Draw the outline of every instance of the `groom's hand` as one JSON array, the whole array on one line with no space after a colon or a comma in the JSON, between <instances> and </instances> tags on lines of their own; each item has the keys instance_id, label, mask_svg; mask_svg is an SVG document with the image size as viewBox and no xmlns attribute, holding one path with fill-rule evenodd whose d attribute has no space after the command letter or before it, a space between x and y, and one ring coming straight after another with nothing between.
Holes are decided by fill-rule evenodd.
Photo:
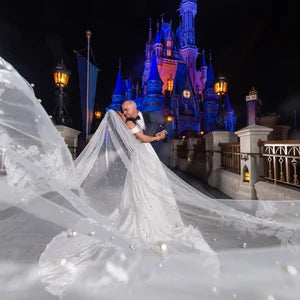
<instances>
[{"instance_id":1,"label":"groom's hand","mask_svg":"<svg viewBox=\"0 0 300 300\"><path fill-rule=\"evenodd\" d=\"M162 131L157 133L154 135L158 138L158 142L160 140L162 140L166 138L166 132L164 131Z\"/></svg>"}]
</instances>

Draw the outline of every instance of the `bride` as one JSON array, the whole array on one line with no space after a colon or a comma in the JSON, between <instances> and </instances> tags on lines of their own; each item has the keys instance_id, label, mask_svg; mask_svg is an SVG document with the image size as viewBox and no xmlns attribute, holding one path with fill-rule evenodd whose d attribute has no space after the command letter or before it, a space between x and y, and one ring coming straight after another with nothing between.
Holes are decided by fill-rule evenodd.
<instances>
[{"instance_id":1,"label":"bride","mask_svg":"<svg viewBox=\"0 0 300 300\"><path fill-rule=\"evenodd\" d=\"M6 176L0 178L1 195L0 199L40 218L63 227L65 231L55 236L41 254L39 264L40 278L49 292L64 299L153 299L214 299L220 296L224 299L236 298L238 294L244 295L242 299L274 299L282 294L282 268L289 274L297 274L299 249L299 223L294 213L300 208L296 202L217 200L208 197L187 184L160 162L149 141L157 137L147 137L132 123L123 121L121 115L113 111L108 111L96 132L84 150L74 162L65 143L36 97L30 84L9 64L1 57L0 62L0 148L5 150ZM288 286L289 296L284 299L292 299L299 291L299 277L290 277ZM265 283L254 291L251 285Z\"/></svg>"},{"instance_id":2,"label":"bride","mask_svg":"<svg viewBox=\"0 0 300 300\"><path fill-rule=\"evenodd\" d=\"M143 143L138 151L132 154L130 168L127 172L120 205L117 209L112 218L118 219L118 227L121 232L128 234L137 238L150 246L154 247L157 242L164 241L170 241L180 238L182 243L194 247L201 251L213 254L214 252L204 240L199 230L193 229L190 225L189 229L184 225L172 190L162 164L150 143L161 139L157 136L152 137L145 135L141 129L131 120L126 120L126 118L122 113L118 112L118 114L131 132L139 141ZM113 110L108 112L111 118L115 118ZM124 124L118 124L118 127Z\"/></svg>"}]
</instances>

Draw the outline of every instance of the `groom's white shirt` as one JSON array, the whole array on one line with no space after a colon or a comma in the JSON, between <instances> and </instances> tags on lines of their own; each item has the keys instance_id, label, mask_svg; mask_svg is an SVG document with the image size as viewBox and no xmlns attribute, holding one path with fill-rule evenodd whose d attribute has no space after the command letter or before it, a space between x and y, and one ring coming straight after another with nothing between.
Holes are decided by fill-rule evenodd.
<instances>
[{"instance_id":1,"label":"groom's white shirt","mask_svg":"<svg viewBox=\"0 0 300 300\"><path fill-rule=\"evenodd\" d=\"M145 124L143 116L141 112L139 110L138 117L139 115L140 119L136 120L136 124L143 130L145 130Z\"/></svg>"}]
</instances>

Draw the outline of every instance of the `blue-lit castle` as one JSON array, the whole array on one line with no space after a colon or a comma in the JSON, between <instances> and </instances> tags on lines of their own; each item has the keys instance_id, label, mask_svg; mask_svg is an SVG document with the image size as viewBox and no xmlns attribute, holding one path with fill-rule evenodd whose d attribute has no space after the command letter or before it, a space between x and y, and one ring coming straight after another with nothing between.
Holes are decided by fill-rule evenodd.
<instances>
[{"instance_id":1,"label":"blue-lit castle","mask_svg":"<svg viewBox=\"0 0 300 300\"><path fill-rule=\"evenodd\" d=\"M213 87L215 78L210 54L209 63L207 66L204 49L201 54L201 66L198 70L196 66L196 61L199 55L198 49L195 43L195 34L194 19L197 12L197 0L182 0L179 9L181 20L180 25L175 32L172 27L172 22L167 22L162 18L156 25L156 31L153 35L151 20L149 23L148 41L146 43L146 56L145 65L140 87L137 84L134 89L130 78L122 81L121 70L119 69L116 85L112 97L112 102L107 109L120 110L123 101L129 99L135 100L140 111L158 111L166 116L169 115L173 116L170 120L172 123L172 136L175 137L182 135L187 135L189 131L201 134L210 132L216 129L216 125L218 109L218 97L215 93ZM230 104L231 103L227 95L223 109L225 126L228 131L235 131L236 118Z\"/></svg>"}]
</instances>

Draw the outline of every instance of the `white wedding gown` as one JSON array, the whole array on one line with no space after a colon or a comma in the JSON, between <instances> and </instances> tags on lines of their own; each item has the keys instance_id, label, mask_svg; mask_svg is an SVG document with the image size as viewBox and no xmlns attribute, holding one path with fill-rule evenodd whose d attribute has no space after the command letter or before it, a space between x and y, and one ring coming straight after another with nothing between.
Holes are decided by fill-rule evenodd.
<instances>
[{"instance_id":1,"label":"white wedding gown","mask_svg":"<svg viewBox=\"0 0 300 300\"><path fill-rule=\"evenodd\" d=\"M40 218L63 227L65 231L55 236L41 254L39 262L39 278L50 293L64 299L233 299L298 299L300 289L299 266L299 218L300 206L298 201L259 201L217 200L209 198L183 181L160 162L151 145L140 143L114 111L108 111L90 142L74 163L65 143L34 94L32 88L12 66L0 57L0 148L5 151L6 176L0 177L0 201L15 206ZM31 289L29 284L21 289Z\"/></svg>"},{"instance_id":2,"label":"white wedding gown","mask_svg":"<svg viewBox=\"0 0 300 300\"><path fill-rule=\"evenodd\" d=\"M156 244L163 241L167 242L172 241L180 242L184 245L212 255L216 255L203 238L199 230L194 229L192 226L185 226L181 217L169 180L157 155L150 143L143 143L140 150L144 152L142 156L138 151L131 156L130 170L127 172L120 205L110 217L117 222L117 228L123 233L130 237L134 237L142 241L149 247L155 248ZM137 126L132 130L139 130ZM115 114L112 110L109 114Z\"/></svg>"}]
</instances>

